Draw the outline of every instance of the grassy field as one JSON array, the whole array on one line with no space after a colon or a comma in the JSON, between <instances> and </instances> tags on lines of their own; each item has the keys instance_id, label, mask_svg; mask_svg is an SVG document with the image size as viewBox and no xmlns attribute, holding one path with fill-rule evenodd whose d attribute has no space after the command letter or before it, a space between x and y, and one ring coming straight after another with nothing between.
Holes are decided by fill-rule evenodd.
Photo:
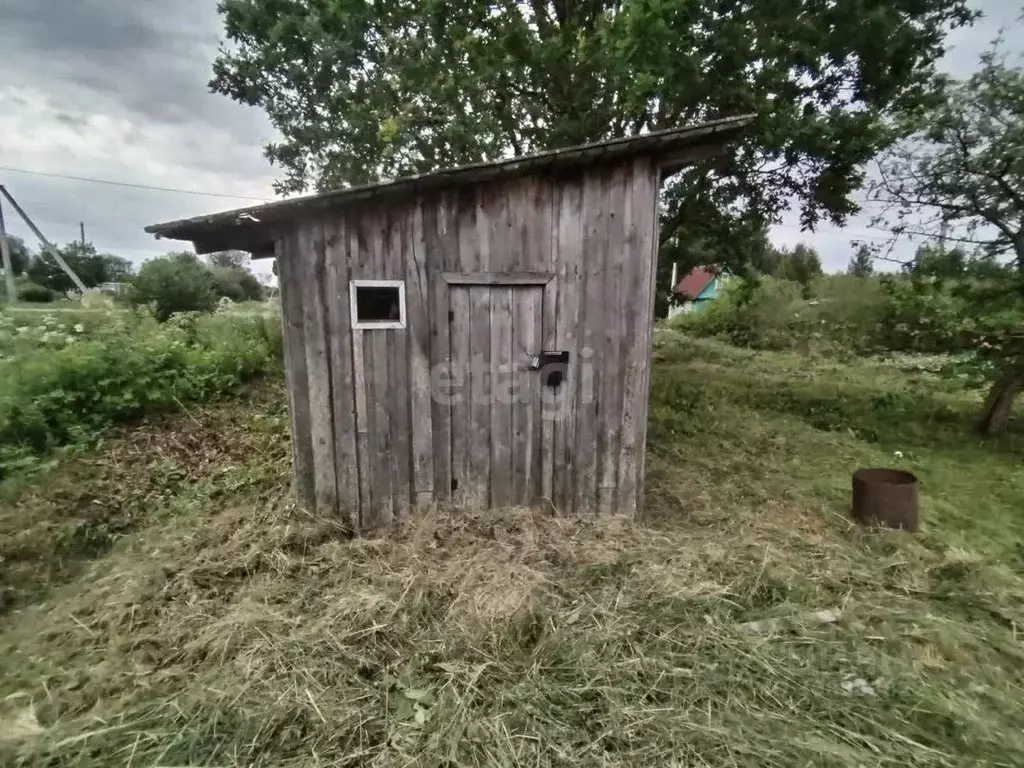
<instances>
[{"instance_id":1,"label":"grassy field","mask_svg":"<svg viewBox=\"0 0 1024 768\"><path fill-rule=\"evenodd\" d=\"M840 363L788 354L752 353L662 330L656 339L646 521L558 520L521 511L429 515L386 539L342 540L328 521L309 518L286 503L288 437L282 383L264 380L233 400L138 425L91 454L66 460L45 479L1 487L0 761L3 765L444 766L715 766L1024 765L1024 547L1024 429L996 443L983 443L969 431L975 400L906 361ZM924 527L918 535L860 530L847 521L850 473L861 465L911 468L922 480Z\"/></svg>"}]
</instances>

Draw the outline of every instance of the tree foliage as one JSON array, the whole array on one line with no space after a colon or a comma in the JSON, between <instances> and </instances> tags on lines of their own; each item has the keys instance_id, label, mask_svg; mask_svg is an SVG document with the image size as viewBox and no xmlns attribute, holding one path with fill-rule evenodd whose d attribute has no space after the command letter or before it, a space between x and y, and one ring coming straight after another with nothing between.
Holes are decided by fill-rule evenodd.
<instances>
[{"instance_id":1,"label":"tree foliage","mask_svg":"<svg viewBox=\"0 0 1024 768\"><path fill-rule=\"evenodd\" d=\"M744 144L724 160L702 162L680 174L666 191L662 238L664 263L687 261L679 252L698 239L736 267L747 263L750 242L792 202L808 227L824 218L838 223L857 208L849 194L862 183L861 166L895 138L893 118L921 107L931 92L946 30L974 18L964 0L861 0L839 3L798 0L784 5L746 0L707 3L688 0L566 3L546 0L494 3L469 0L365 3L352 0L220 0L227 44L215 64L211 88L243 103L262 107L283 138L265 148L268 158L282 169L279 192L331 188L742 113L758 114Z\"/></svg>"},{"instance_id":2,"label":"tree foliage","mask_svg":"<svg viewBox=\"0 0 1024 768\"><path fill-rule=\"evenodd\" d=\"M813 280L823 272L819 254L812 248L802 243L798 243L791 251L784 251L775 274L780 278L798 283L802 287L805 297L809 297Z\"/></svg>"},{"instance_id":3,"label":"tree foliage","mask_svg":"<svg viewBox=\"0 0 1024 768\"><path fill-rule=\"evenodd\" d=\"M251 257L247 252L239 250L228 250L211 253L207 256L207 260L211 267L221 268L246 269L250 263Z\"/></svg>"},{"instance_id":4,"label":"tree foliage","mask_svg":"<svg viewBox=\"0 0 1024 768\"><path fill-rule=\"evenodd\" d=\"M238 267L211 267L210 272L212 277L214 294L218 297L225 297L237 302L249 300L260 300L262 296L262 287L256 277L246 269Z\"/></svg>"},{"instance_id":5,"label":"tree foliage","mask_svg":"<svg viewBox=\"0 0 1024 768\"><path fill-rule=\"evenodd\" d=\"M968 267L968 254L961 248L954 248L948 249L941 244L925 243L917 248L913 261L905 268L912 276L919 279L926 278L932 278L940 280L957 280L964 277Z\"/></svg>"},{"instance_id":6,"label":"tree foliage","mask_svg":"<svg viewBox=\"0 0 1024 768\"><path fill-rule=\"evenodd\" d=\"M25 272L31 260L31 254L28 248L22 239L18 237L10 235L6 235L7 243L12 266L12 271L14 275L20 275Z\"/></svg>"},{"instance_id":7,"label":"tree foliage","mask_svg":"<svg viewBox=\"0 0 1024 768\"><path fill-rule=\"evenodd\" d=\"M873 257L871 249L866 246L860 246L850 260L847 272L851 275L859 277L867 277L873 274L874 270Z\"/></svg>"},{"instance_id":8,"label":"tree foliage","mask_svg":"<svg viewBox=\"0 0 1024 768\"><path fill-rule=\"evenodd\" d=\"M128 299L135 305L152 305L157 320L166 321L173 313L189 311L212 311L216 302L213 274L192 252L171 253L145 262L133 282Z\"/></svg>"},{"instance_id":9,"label":"tree foliage","mask_svg":"<svg viewBox=\"0 0 1024 768\"><path fill-rule=\"evenodd\" d=\"M80 279L86 287L95 287L101 283L123 281L132 274L132 265L128 260L109 254L99 254L91 243L84 244L72 242L58 249L59 254ZM59 293L66 293L78 289L70 277L50 254L44 250L33 259L26 270L28 276L34 282Z\"/></svg>"},{"instance_id":10,"label":"tree foliage","mask_svg":"<svg viewBox=\"0 0 1024 768\"><path fill-rule=\"evenodd\" d=\"M966 81L949 83L944 99L913 116L919 130L912 140L893 149L880 163L879 179L871 191L872 198L889 206L883 219L896 235L921 232L941 237L951 233L954 241L972 251L921 248L911 266L911 273L930 278L934 289L939 291L943 278L962 278L953 289L964 299L960 338L973 353L973 369L994 381L980 423L985 432L997 432L1006 426L1015 396L1024 388L1024 72L994 50L982 57L980 70Z\"/></svg>"}]
</instances>

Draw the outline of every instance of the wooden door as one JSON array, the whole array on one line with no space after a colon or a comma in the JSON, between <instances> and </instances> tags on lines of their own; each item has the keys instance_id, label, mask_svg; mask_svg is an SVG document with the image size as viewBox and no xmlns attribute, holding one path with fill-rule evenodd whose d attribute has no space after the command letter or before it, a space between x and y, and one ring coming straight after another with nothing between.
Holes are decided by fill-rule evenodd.
<instances>
[{"instance_id":1,"label":"wooden door","mask_svg":"<svg viewBox=\"0 0 1024 768\"><path fill-rule=\"evenodd\" d=\"M541 396L538 372L530 370L530 360L541 351L543 340L543 285L449 285L449 342L451 371L448 390L451 412L451 435L452 499L458 505L480 508L535 504L541 493L540 482Z\"/></svg>"}]
</instances>

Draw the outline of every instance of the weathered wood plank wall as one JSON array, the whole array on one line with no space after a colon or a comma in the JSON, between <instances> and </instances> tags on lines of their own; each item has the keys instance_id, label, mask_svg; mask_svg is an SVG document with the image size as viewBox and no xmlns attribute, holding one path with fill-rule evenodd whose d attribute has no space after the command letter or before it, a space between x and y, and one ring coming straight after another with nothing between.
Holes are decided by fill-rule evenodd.
<instances>
[{"instance_id":1,"label":"weathered wood plank wall","mask_svg":"<svg viewBox=\"0 0 1024 768\"><path fill-rule=\"evenodd\" d=\"M306 369L302 306L305 288L300 271L303 267L301 252L297 246L297 232L276 243L275 252L281 284L283 353L291 419L292 471L295 494L300 504L310 509L315 507L312 442L308 384Z\"/></svg>"},{"instance_id":2,"label":"weathered wood plank wall","mask_svg":"<svg viewBox=\"0 0 1024 768\"><path fill-rule=\"evenodd\" d=\"M558 176L496 181L385 205L360 204L306 223L278 243L285 351L292 411L296 490L301 502L321 514L337 515L356 531L382 527L434 502L483 507L546 501L561 515L636 514L642 495L657 228L658 171L651 160L642 158ZM353 279L397 279L406 285L407 328L351 330L348 282ZM567 376L556 392L542 386L539 375L519 376L516 390L526 408L492 396L492 388L542 348L570 352ZM469 365L475 356L504 366L501 377ZM447 401L442 395L461 391L469 397ZM450 377L440 366L463 367Z\"/></svg>"}]
</instances>

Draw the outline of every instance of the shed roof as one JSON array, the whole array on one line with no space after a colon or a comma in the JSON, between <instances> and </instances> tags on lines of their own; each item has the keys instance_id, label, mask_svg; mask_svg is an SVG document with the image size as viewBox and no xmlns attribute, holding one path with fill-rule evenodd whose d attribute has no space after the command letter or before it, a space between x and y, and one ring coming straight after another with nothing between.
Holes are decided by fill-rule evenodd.
<instances>
[{"instance_id":1,"label":"shed roof","mask_svg":"<svg viewBox=\"0 0 1024 768\"><path fill-rule=\"evenodd\" d=\"M676 287L676 292L685 298L691 300L696 299L705 289L717 275L717 271L712 267L695 267L680 281Z\"/></svg>"},{"instance_id":2,"label":"shed roof","mask_svg":"<svg viewBox=\"0 0 1024 768\"><path fill-rule=\"evenodd\" d=\"M753 114L715 120L696 125L675 128L572 147L549 150L523 156L466 165L424 174L402 177L381 183L356 186L207 215L146 226L145 231L160 237L193 241L198 252L260 245L266 239L268 227L307 213L370 198L391 198L422 190L455 187L493 179L568 168L646 154L663 158L665 170L676 170L702 156L697 152L681 152L682 150L706 148L713 152L735 137L754 120Z\"/></svg>"}]
</instances>

